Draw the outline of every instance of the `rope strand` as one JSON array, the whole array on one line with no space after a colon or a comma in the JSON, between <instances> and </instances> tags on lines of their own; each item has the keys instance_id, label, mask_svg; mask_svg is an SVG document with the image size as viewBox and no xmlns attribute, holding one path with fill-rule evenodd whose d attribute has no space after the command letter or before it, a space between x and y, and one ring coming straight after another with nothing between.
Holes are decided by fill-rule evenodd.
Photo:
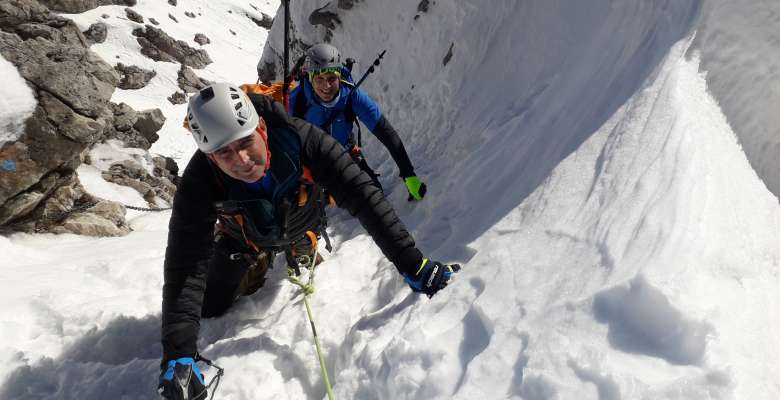
<instances>
[{"instance_id":1,"label":"rope strand","mask_svg":"<svg viewBox=\"0 0 780 400\"><path fill-rule=\"evenodd\" d=\"M314 321L312 310L309 302L309 298L314 292L314 274L318 252L315 242L314 245L314 254L310 261L308 282L305 284L295 276L295 271L292 267L288 267L288 280L302 289L304 303L314 338L315 346L319 361L322 375L328 397L329 400L334 400L335 398L329 378L324 356Z\"/></svg>"}]
</instances>

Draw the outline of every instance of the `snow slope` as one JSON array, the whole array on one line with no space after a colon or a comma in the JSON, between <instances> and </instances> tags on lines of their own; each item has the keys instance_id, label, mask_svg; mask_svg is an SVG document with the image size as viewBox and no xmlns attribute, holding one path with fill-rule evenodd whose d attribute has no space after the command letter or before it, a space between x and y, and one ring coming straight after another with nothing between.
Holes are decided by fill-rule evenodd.
<instances>
[{"instance_id":1,"label":"snow slope","mask_svg":"<svg viewBox=\"0 0 780 400\"><path fill-rule=\"evenodd\" d=\"M772 0L753 0L737 2L725 0L712 0L704 3L702 20L697 29L698 33L694 47L701 52L702 69L707 71L708 87L717 100L744 149L751 164L768 187L776 196L780 196L780 115L777 111L780 107L780 30L776 29L780 22L780 2Z\"/></svg>"},{"instance_id":2,"label":"snow slope","mask_svg":"<svg viewBox=\"0 0 780 400\"><path fill-rule=\"evenodd\" d=\"M456 282L431 300L411 293L361 228L339 211L330 217L335 248L318 270L312 305L337 398L376 399L774 399L780 397L780 231L780 206L750 166L717 102L709 93L694 42L701 2L594 1L583 4L560 1L432 3L427 13L417 12L418 1L360 2L342 14L332 40L346 56L358 57L360 71L386 46L386 59L365 86L400 132L418 172L431 188L423 203L409 204L389 156L367 135L368 161L378 166L390 197L425 252L438 259L466 263ZM159 308L167 212L133 218L134 232L125 238L96 239L45 235L0 237L1 301L0 399L153 398L159 359ZM202 322L200 350L227 370L217 396L228 399L326 398L299 292L283 279L284 271L278 263L265 289L240 301L226 317ZM174 90L157 71L158 89L119 94L135 107ZM300 23L322 3L300 0L291 9L301 35L323 34ZM187 158L189 137L174 133L154 149ZM231 24L235 15L207 20L205 14L197 29L216 32ZM240 63L213 54L212 74L227 74ZM253 81L255 55L236 74L235 82ZM135 57L133 48L116 41L113 51ZM180 121L182 109L164 109L169 120ZM274 25L268 46L278 44L280 24ZM181 1L178 6L205 7L206 3ZM158 6L155 2L141 0L138 8ZM452 43L452 59L442 65Z\"/></svg>"}]
</instances>

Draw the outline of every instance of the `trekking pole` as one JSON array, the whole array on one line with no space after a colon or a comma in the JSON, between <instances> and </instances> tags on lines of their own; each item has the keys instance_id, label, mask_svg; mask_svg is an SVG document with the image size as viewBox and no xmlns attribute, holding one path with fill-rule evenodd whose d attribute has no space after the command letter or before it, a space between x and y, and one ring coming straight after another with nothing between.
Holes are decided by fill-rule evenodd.
<instances>
[{"instance_id":1,"label":"trekking pole","mask_svg":"<svg viewBox=\"0 0 780 400\"><path fill-rule=\"evenodd\" d=\"M365 80L369 75L375 71L375 67L378 67L387 50L385 48L372 63L371 65L362 76L358 82L351 88L346 98L349 99L352 95L359 87ZM362 147L361 131L358 128L358 148Z\"/></svg>"},{"instance_id":2,"label":"trekking pole","mask_svg":"<svg viewBox=\"0 0 780 400\"><path fill-rule=\"evenodd\" d=\"M363 75L359 81L355 84L350 93L350 94L357 89L368 76L369 75L375 71L375 67L380 65L381 60L385 54L387 50L383 50L373 62L371 66L369 68Z\"/></svg>"},{"instance_id":3,"label":"trekking pole","mask_svg":"<svg viewBox=\"0 0 780 400\"><path fill-rule=\"evenodd\" d=\"M295 276L295 270L288 266L288 280L301 288L304 294L303 298L314 339L315 346L319 361L322 375L328 397L329 400L335 399L329 377L319 339L317 333L311 308L309 301L309 296L313 294L314 290L314 284L313 286L315 264L318 253L315 243L314 248L314 253L309 264L309 282L305 284Z\"/></svg>"},{"instance_id":4,"label":"trekking pole","mask_svg":"<svg viewBox=\"0 0 780 400\"><path fill-rule=\"evenodd\" d=\"M289 74L289 36L290 14L289 5L290 7L290 0L283 0L284 6L284 60L283 58L284 81L282 91L283 101L285 109L289 109L289 86L291 82Z\"/></svg>"}]
</instances>

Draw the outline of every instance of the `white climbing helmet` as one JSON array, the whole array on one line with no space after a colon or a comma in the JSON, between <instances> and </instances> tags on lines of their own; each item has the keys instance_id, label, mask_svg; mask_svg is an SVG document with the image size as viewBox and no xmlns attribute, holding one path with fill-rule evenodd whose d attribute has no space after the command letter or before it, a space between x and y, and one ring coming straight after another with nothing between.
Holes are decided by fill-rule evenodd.
<instances>
[{"instance_id":1,"label":"white climbing helmet","mask_svg":"<svg viewBox=\"0 0 780 400\"><path fill-rule=\"evenodd\" d=\"M234 141L251 135L257 127L259 122L259 117L247 95L236 86L226 83L213 83L190 98L186 118L187 122L199 149L205 153L211 153Z\"/></svg>"}]
</instances>

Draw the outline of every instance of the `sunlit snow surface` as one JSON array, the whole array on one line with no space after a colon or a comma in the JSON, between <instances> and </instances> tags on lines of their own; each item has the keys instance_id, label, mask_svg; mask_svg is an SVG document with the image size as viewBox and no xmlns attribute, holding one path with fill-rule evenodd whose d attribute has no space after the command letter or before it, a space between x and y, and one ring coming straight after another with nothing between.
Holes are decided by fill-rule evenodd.
<instances>
[{"instance_id":1,"label":"sunlit snow surface","mask_svg":"<svg viewBox=\"0 0 780 400\"><path fill-rule=\"evenodd\" d=\"M377 165L390 198L423 250L436 259L466 263L454 283L431 300L412 294L362 229L343 212L333 212L330 223L335 250L319 268L312 305L337 399L780 399L780 207L749 165L716 101L709 95L693 42L699 2L605 1L579 2L435 2L426 13L417 12L418 1L358 2L342 15L332 41L363 70L382 48L389 49L384 62L365 85L402 136L418 173L431 189L422 203L409 204L390 156L363 130L370 163ZM129 215L134 232L123 238L96 239L65 235L14 235L0 239L0 303L0 399L58 399L153 398L158 371L162 266L169 212ZM284 270L278 262L266 287L219 319L202 321L200 351L227 370L216 397L223 399L326 398L299 290L284 280ZM213 40L205 47L217 62L200 73L204 78L251 82L264 33L228 2L180 1L176 8L154 1L140 1L136 11L156 18L170 35L188 41L200 30ZM93 48L111 63L115 59L159 71L148 89L117 92L114 98L138 109L161 106L169 119L153 151L175 156L183 168L194 146L179 126L185 106L170 106L165 98L175 90L175 66L143 60L129 35L132 23L111 17L108 43ZM92 189L132 204L139 197L98 179L95 171L84 168L78 174ZM303 23L320 3L293 1L293 15L303 35L316 33ZM85 28L104 14L123 15L122 7L102 7L76 17ZM445 67L441 62L453 42L453 57ZM182 14L186 10L203 13L193 21ZM269 14L276 5L255 4ZM272 41L281 33L279 23L271 33ZM99 154L116 154L104 146Z\"/></svg>"}]
</instances>

